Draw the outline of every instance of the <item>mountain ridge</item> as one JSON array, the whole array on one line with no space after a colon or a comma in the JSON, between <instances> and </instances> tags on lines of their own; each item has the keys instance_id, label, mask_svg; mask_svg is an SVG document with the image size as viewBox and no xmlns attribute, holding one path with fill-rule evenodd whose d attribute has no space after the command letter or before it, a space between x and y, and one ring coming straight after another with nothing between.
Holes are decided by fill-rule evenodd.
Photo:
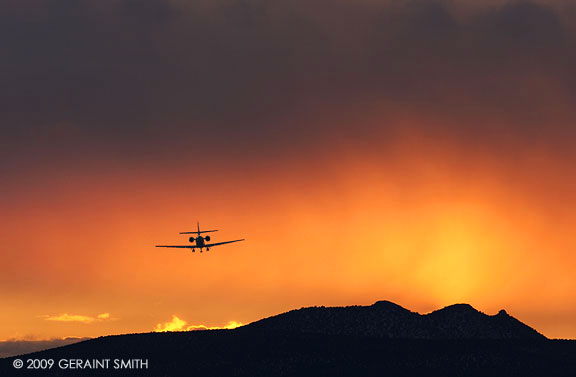
<instances>
[{"instance_id":1,"label":"mountain ridge","mask_svg":"<svg viewBox=\"0 0 576 377\"><path fill-rule=\"evenodd\" d=\"M232 330L209 330L178 332L133 334L102 337L66 346L16 357L0 359L0 375L69 377L73 371L54 368L47 370L22 369L15 372L13 362L20 358L26 366L29 360L49 359L56 360L86 360L145 360L147 369L83 369L81 375L85 377L116 376L120 377L143 376L253 377L288 376L352 376L356 377L391 376L416 377L431 376L492 377L510 376L537 377L572 377L576 375L576 341L551 340L501 310L496 315L487 315L466 304L456 304L425 314L415 313L389 301L381 301L369 306L331 307L311 307L294 310L260 320Z\"/></svg>"},{"instance_id":2,"label":"mountain ridge","mask_svg":"<svg viewBox=\"0 0 576 377\"><path fill-rule=\"evenodd\" d=\"M547 339L544 335L501 310L496 315L487 315L477 310L468 304L454 304L423 315L389 301L377 301L371 306L321 307L305 307L252 322L242 328L273 332L299 332L331 335L370 336L400 339Z\"/></svg>"}]
</instances>

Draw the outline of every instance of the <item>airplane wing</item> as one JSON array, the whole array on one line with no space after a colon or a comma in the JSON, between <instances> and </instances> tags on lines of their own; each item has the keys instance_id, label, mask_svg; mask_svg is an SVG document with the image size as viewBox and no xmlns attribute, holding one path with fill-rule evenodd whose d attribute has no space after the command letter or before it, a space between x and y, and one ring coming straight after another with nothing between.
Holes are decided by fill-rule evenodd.
<instances>
[{"instance_id":1,"label":"airplane wing","mask_svg":"<svg viewBox=\"0 0 576 377\"><path fill-rule=\"evenodd\" d=\"M237 242L243 241L246 239L238 239L240 240L235 240L222 242L209 244L206 244L202 247L211 247L226 244Z\"/></svg>"},{"instance_id":2,"label":"airplane wing","mask_svg":"<svg viewBox=\"0 0 576 377\"><path fill-rule=\"evenodd\" d=\"M159 247L176 248L189 248L191 249L196 248L198 247L192 246L180 246L164 245L158 245L155 247Z\"/></svg>"},{"instance_id":3,"label":"airplane wing","mask_svg":"<svg viewBox=\"0 0 576 377\"><path fill-rule=\"evenodd\" d=\"M201 248L199 246L185 245L157 245L156 247L177 248L199 249ZM231 243L243 241L246 239L238 239L240 240L235 240L216 243L206 244L203 245L202 248L206 248Z\"/></svg>"}]
</instances>

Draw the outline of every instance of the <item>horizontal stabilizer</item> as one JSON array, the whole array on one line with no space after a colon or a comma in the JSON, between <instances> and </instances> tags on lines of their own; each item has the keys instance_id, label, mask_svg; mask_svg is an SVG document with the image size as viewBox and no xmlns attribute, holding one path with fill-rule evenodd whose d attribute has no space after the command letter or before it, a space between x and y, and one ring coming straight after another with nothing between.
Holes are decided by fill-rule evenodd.
<instances>
[{"instance_id":1,"label":"horizontal stabilizer","mask_svg":"<svg viewBox=\"0 0 576 377\"><path fill-rule=\"evenodd\" d=\"M201 231L185 232L181 232L178 234L197 234L202 233L215 232L219 230L208 230L206 231Z\"/></svg>"}]
</instances>

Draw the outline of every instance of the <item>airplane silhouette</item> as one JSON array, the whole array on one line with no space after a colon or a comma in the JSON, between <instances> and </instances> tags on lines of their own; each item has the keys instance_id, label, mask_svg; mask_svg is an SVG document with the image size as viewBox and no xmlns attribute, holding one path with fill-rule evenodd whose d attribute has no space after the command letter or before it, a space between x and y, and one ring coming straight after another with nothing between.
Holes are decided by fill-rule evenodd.
<instances>
[{"instance_id":1,"label":"airplane silhouette","mask_svg":"<svg viewBox=\"0 0 576 377\"><path fill-rule=\"evenodd\" d=\"M204 237L200 236L203 233L215 232L219 230L211 230L201 231L199 227L199 221L197 224L197 231L193 232L180 232L180 234L197 234L197 237L190 237L189 242L197 244L193 245L158 245L155 247L178 248L186 248L191 249L194 253L196 248L199 248L201 253L205 247L208 252L210 247L237 242L244 241L244 239L235 240L216 243L205 243L205 241L210 241L210 236L208 235Z\"/></svg>"}]
</instances>

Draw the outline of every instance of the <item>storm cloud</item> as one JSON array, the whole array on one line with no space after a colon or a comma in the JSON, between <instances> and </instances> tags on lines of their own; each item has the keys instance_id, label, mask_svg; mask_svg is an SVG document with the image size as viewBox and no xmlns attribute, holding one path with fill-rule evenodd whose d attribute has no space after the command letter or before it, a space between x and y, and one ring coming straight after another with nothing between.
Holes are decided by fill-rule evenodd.
<instances>
[{"instance_id":1,"label":"storm cloud","mask_svg":"<svg viewBox=\"0 0 576 377\"><path fill-rule=\"evenodd\" d=\"M56 146L44 153L63 156L79 153L132 153L136 156L184 146L184 140L201 140L207 150L221 151L239 146L252 151L289 148L321 143L327 134L368 139L387 134L394 126L394 119L418 115L422 127L434 135L450 134L465 139L490 138L504 129L524 140L562 144L574 131L564 125L575 120L571 110L576 94L574 11L533 2L513 2L470 9L437 1L384 1L380 2L235 0L189 4L161 0L100 2L61 0L4 1L0 7L0 81L0 109L5 161L16 163L18 153ZM376 126L361 121L364 113L376 112L382 121Z\"/></svg>"}]
</instances>

